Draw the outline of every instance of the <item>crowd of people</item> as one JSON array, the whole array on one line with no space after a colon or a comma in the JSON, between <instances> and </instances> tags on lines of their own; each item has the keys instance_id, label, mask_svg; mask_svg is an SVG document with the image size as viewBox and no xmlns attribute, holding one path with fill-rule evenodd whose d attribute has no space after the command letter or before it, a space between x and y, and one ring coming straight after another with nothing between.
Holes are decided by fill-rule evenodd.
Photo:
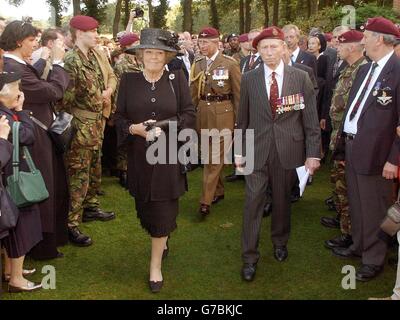
<instances>
[{"instance_id":1,"label":"crowd of people","mask_svg":"<svg viewBox=\"0 0 400 320\"><path fill-rule=\"evenodd\" d=\"M362 259L355 278L360 281L370 281L382 272L388 248L396 247L396 238L383 233L381 224L389 208L396 201L398 189L400 102L400 28L383 17L370 18L359 31L343 25L327 33L313 27L308 33L291 24L279 28L274 26L252 30L247 34L222 36L216 28L206 27L194 34L147 28L138 33L132 32L133 11L126 30L118 33L116 39L101 38L97 32L99 24L92 16L74 16L66 29L52 28L40 31L29 21L6 21L0 17L0 151L2 212L7 201L8 212L18 218L14 227L0 229L4 266L2 277L11 293L35 291L43 287L26 279L37 270L24 270L25 255L37 260L63 258L59 248L69 243L82 247L93 245L93 239L80 229L81 222L114 220L116 214L101 209L99 196L105 194L101 187L102 175L106 172L119 178L120 185L134 197L137 216L151 239L151 257L149 267L149 287L152 292L159 292L163 286L162 263L169 253L169 237L177 227L176 221L179 210L179 198L188 190L186 174L197 166L179 163L153 164L148 161L147 150L163 134L172 135L170 123L176 123L178 131L193 129L212 153L199 153L202 168L202 191L198 213L205 221L213 206L225 199L224 181L246 180L242 238L243 281L254 281L260 255L258 248L262 218L270 215L273 255L280 263L287 259L291 225L291 203L301 200L296 168L303 166L313 176L323 162L331 167L332 194L325 202L335 216L320 218L323 226L340 229L338 236L324 242L336 257ZM48 193L47 200L17 207L7 187L9 177L16 174L16 165L22 171L30 171L32 167L23 151L16 160L14 128L19 123L19 144L29 150L33 162L42 176ZM235 129L241 129L243 146L247 148L248 130L254 131L254 164L252 172L245 172L247 151L233 153L233 174L222 177L227 151L226 144ZM65 151L57 148L49 130L61 111L72 115L73 135ZM400 299L400 266L393 296L387 299Z\"/></svg>"}]
</instances>

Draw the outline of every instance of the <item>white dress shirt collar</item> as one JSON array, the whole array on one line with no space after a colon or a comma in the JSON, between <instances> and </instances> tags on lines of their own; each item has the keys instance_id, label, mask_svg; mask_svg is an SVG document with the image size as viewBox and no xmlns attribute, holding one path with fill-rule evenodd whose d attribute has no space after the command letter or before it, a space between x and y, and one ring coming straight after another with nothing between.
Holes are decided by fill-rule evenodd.
<instances>
[{"instance_id":1,"label":"white dress shirt collar","mask_svg":"<svg viewBox=\"0 0 400 320\"><path fill-rule=\"evenodd\" d=\"M273 71L274 72L275 72L277 76L282 77L283 77L284 71L284 64L282 60L281 60L277 68L274 70L271 69L264 63L265 76L268 78L271 77Z\"/></svg>"},{"instance_id":2,"label":"white dress shirt collar","mask_svg":"<svg viewBox=\"0 0 400 320\"><path fill-rule=\"evenodd\" d=\"M209 59L210 60L212 60L214 62L219 53L218 49L215 54L210 58L206 57L208 62Z\"/></svg>"},{"instance_id":3,"label":"white dress shirt collar","mask_svg":"<svg viewBox=\"0 0 400 320\"><path fill-rule=\"evenodd\" d=\"M377 61L378 67L383 68L386 64L392 55L393 55L394 51L395 50L391 50L389 53L379 60Z\"/></svg>"},{"instance_id":4,"label":"white dress shirt collar","mask_svg":"<svg viewBox=\"0 0 400 320\"><path fill-rule=\"evenodd\" d=\"M294 61L292 62L296 62L296 61L300 52L300 47L297 47L293 52L291 55L291 58L293 55L293 58L290 59Z\"/></svg>"},{"instance_id":5,"label":"white dress shirt collar","mask_svg":"<svg viewBox=\"0 0 400 320\"><path fill-rule=\"evenodd\" d=\"M10 58L22 64L27 65L27 63L17 56L13 54L9 53L5 53L3 56L3 57Z\"/></svg>"}]
</instances>

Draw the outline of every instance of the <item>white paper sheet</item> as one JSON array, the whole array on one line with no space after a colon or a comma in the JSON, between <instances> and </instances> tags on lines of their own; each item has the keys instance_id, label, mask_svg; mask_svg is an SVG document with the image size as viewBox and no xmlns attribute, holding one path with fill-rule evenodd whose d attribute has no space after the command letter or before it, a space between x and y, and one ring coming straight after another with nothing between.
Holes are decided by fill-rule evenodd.
<instances>
[{"instance_id":1,"label":"white paper sheet","mask_svg":"<svg viewBox=\"0 0 400 320\"><path fill-rule=\"evenodd\" d=\"M306 170L305 166L303 166L296 169L299 180L300 196L304 195L303 194L308 181L310 174L308 170Z\"/></svg>"}]
</instances>

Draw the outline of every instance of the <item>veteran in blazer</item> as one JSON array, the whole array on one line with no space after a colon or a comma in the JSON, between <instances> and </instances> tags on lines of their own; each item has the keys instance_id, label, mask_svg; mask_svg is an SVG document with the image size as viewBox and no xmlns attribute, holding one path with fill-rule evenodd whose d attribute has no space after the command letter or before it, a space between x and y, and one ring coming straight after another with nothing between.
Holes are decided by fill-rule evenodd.
<instances>
[{"instance_id":1,"label":"veteran in blazer","mask_svg":"<svg viewBox=\"0 0 400 320\"><path fill-rule=\"evenodd\" d=\"M397 173L400 155L397 143L399 139L395 132L400 120L400 59L395 55L393 47L400 35L399 30L391 21L381 17L369 18L365 26L364 38L361 43L365 46L366 55L373 61L359 68L350 93L342 127L339 133L337 151L335 155L335 160L345 160L346 166L345 172L348 189L348 193L352 226L353 245L348 248L337 248L333 250L333 254L344 258L362 257L362 266L356 273L356 279L360 281L367 281L376 277L383 269L387 248L386 243L378 237L380 225L392 203L392 191L393 179L397 178Z\"/></svg>"},{"instance_id":2,"label":"veteran in blazer","mask_svg":"<svg viewBox=\"0 0 400 320\"><path fill-rule=\"evenodd\" d=\"M218 46L219 32L213 28L205 28L200 32L198 43L203 57L198 58L192 66L191 77L191 86L190 86L193 102L197 109L197 128L200 133L202 129L215 129L220 132L223 130L231 136L235 125L240 96L240 87L241 75L238 62L234 58L223 55L218 50ZM224 187L221 176L224 164L225 153L224 150L224 138L211 139L212 133L201 135L202 140L207 139L209 151L208 154L202 150L202 161L209 160L204 164L203 179L203 189L200 204L200 214L204 217L210 213L210 205L215 204L224 198ZM215 151L220 148L219 153Z\"/></svg>"},{"instance_id":3,"label":"veteran in blazer","mask_svg":"<svg viewBox=\"0 0 400 320\"><path fill-rule=\"evenodd\" d=\"M243 75L241 89L241 95L238 118L238 129L242 130L243 150L252 146L246 146L246 129L254 129L254 171L246 176L246 196L244 212L242 238L242 259L244 264L242 270L242 278L247 281L253 280L260 255L258 248L259 239L267 186L271 183L273 204L271 232L275 258L279 261L283 261L288 257L287 247L290 231L290 199L291 191L296 175L295 168L305 165L312 175L318 169L320 156L320 133L316 105L316 100L314 88L307 73L303 71L284 64L282 60L284 49L284 34L278 27L268 27L253 42L253 46L259 50L264 63L258 68ZM235 163L239 171L243 170L243 155L235 154Z\"/></svg>"}]
</instances>

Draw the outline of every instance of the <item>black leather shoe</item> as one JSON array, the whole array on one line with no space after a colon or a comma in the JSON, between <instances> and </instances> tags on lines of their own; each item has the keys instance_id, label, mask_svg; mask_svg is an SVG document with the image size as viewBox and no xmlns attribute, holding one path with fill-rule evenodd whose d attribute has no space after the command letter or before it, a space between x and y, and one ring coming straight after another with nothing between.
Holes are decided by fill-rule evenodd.
<instances>
[{"instance_id":1,"label":"black leather shoe","mask_svg":"<svg viewBox=\"0 0 400 320\"><path fill-rule=\"evenodd\" d=\"M101 208L98 208L94 209L85 209L83 215L82 221L84 222L88 222L96 220L101 221L108 221L114 219L115 219L115 213L113 212L106 212L100 209Z\"/></svg>"},{"instance_id":2,"label":"black leather shoe","mask_svg":"<svg viewBox=\"0 0 400 320\"><path fill-rule=\"evenodd\" d=\"M253 281L256 273L256 269L257 265L255 264L253 264L245 263L242 268L242 272L241 272L243 280L248 281Z\"/></svg>"},{"instance_id":3,"label":"black leather shoe","mask_svg":"<svg viewBox=\"0 0 400 320\"><path fill-rule=\"evenodd\" d=\"M209 215L210 213L210 206L205 204L201 204L200 207L199 212L203 218L204 217L205 217Z\"/></svg>"},{"instance_id":4,"label":"black leather shoe","mask_svg":"<svg viewBox=\"0 0 400 320\"><path fill-rule=\"evenodd\" d=\"M274 256L277 261L282 262L286 260L288 256L288 251L286 246L274 246Z\"/></svg>"},{"instance_id":5,"label":"black leather shoe","mask_svg":"<svg viewBox=\"0 0 400 320\"><path fill-rule=\"evenodd\" d=\"M327 206L332 205L334 204L334 200L332 195L331 197L330 197L326 199L324 200L326 201L324 201Z\"/></svg>"},{"instance_id":6,"label":"black leather shoe","mask_svg":"<svg viewBox=\"0 0 400 320\"><path fill-rule=\"evenodd\" d=\"M336 218L332 217L323 217L320 219L320 223L325 227L331 228L340 229L340 220L338 216L334 217Z\"/></svg>"},{"instance_id":7,"label":"black leather shoe","mask_svg":"<svg viewBox=\"0 0 400 320\"><path fill-rule=\"evenodd\" d=\"M360 258L361 256L353 252L350 248L336 247L337 248L333 248L332 251L333 255L338 256L336 257L352 259Z\"/></svg>"},{"instance_id":8,"label":"black leather shoe","mask_svg":"<svg viewBox=\"0 0 400 320\"><path fill-rule=\"evenodd\" d=\"M225 179L226 182L233 182L241 180L244 180L244 176L242 175L236 175L234 172L233 174L226 176Z\"/></svg>"},{"instance_id":9,"label":"black leather shoe","mask_svg":"<svg viewBox=\"0 0 400 320\"><path fill-rule=\"evenodd\" d=\"M215 196L213 200L212 199L212 204L216 204L222 200L224 199L224 195L220 195L222 196Z\"/></svg>"},{"instance_id":10,"label":"black leather shoe","mask_svg":"<svg viewBox=\"0 0 400 320\"><path fill-rule=\"evenodd\" d=\"M300 200L300 195L296 194L291 194L290 200L292 204L293 203L294 203Z\"/></svg>"},{"instance_id":11,"label":"black leather shoe","mask_svg":"<svg viewBox=\"0 0 400 320\"><path fill-rule=\"evenodd\" d=\"M70 242L77 246L86 247L92 245L92 241L90 237L85 235L80 231L78 227L73 227L75 228L68 228L68 233Z\"/></svg>"},{"instance_id":12,"label":"black leather shoe","mask_svg":"<svg viewBox=\"0 0 400 320\"><path fill-rule=\"evenodd\" d=\"M369 265L363 264L360 269L356 272L356 279L360 281L365 282L371 280L379 275L383 270L383 266L371 265Z\"/></svg>"},{"instance_id":13,"label":"black leather shoe","mask_svg":"<svg viewBox=\"0 0 400 320\"><path fill-rule=\"evenodd\" d=\"M264 210L263 217L267 217L270 216L270 215L272 211L272 203L267 203L265 207L264 206Z\"/></svg>"},{"instance_id":14,"label":"black leather shoe","mask_svg":"<svg viewBox=\"0 0 400 320\"><path fill-rule=\"evenodd\" d=\"M160 292L163 286L163 281L153 282L155 281L149 281L149 286L152 293L156 293Z\"/></svg>"},{"instance_id":15,"label":"black leather shoe","mask_svg":"<svg viewBox=\"0 0 400 320\"><path fill-rule=\"evenodd\" d=\"M343 234L341 236L325 241L325 246L330 249L336 248L337 247L346 248L350 247L353 243L351 235Z\"/></svg>"}]
</instances>

